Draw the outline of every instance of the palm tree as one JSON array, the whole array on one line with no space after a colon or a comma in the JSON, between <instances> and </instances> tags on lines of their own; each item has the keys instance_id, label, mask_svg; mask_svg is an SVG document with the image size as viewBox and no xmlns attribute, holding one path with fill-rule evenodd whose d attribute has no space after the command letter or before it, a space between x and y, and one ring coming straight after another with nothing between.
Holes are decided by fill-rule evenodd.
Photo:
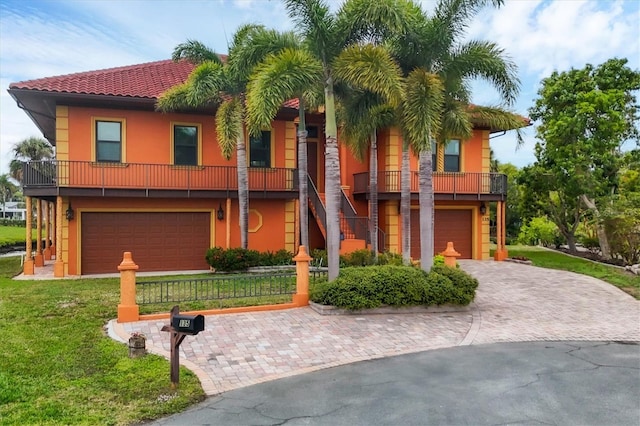
<instances>
[{"instance_id":1,"label":"palm tree","mask_svg":"<svg viewBox=\"0 0 640 426\"><path fill-rule=\"evenodd\" d=\"M400 20L395 12L385 15L378 14L377 2L348 0L336 14L330 13L327 3L322 0L284 0L285 5L305 43L305 50L289 55L287 64L283 66L284 57L272 56L254 76L248 97L248 119L255 126L262 126L273 118L282 102L308 89L321 89L324 95L325 125L325 178L326 226L329 280L335 279L339 271L339 248L340 228L339 217L340 195L340 168L337 138L336 101L335 87L336 79L336 65L338 58L342 58L344 63L356 63L360 65L358 75L354 77L360 87L382 91L387 94L398 89L396 73L397 69L380 50L370 46L359 46L355 44L376 35L376 24L386 23L395 26ZM394 74L392 78L378 69Z\"/></svg>"},{"instance_id":2,"label":"palm tree","mask_svg":"<svg viewBox=\"0 0 640 426\"><path fill-rule=\"evenodd\" d=\"M444 143L451 135L468 139L472 131L472 113L468 109L470 99L469 82L471 78L481 78L493 85L507 104L512 103L517 96L519 85L515 66L495 43L474 40L461 42L464 32L470 20L488 3L498 6L502 4L503 0L441 0L437 6L432 17L428 17L418 6L405 9L411 14L406 17L407 27L406 32L394 35L391 48L405 76L405 90L400 112L403 137L402 198L401 202L403 257L407 262L410 255L410 214L409 147L419 156L419 186L421 258L421 267L427 271L431 268L434 254L433 239L433 199L431 145L434 140ZM474 111L485 120L509 121L514 125L517 117L499 109L478 108ZM525 124L519 120L518 128Z\"/></svg>"},{"instance_id":3,"label":"palm tree","mask_svg":"<svg viewBox=\"0 0 640 426\"><path fill-rule=\"evenodd\" d=\"M254 67L268 55L289 47L295 46L295 37L290 33L281 33L256 25L245 25L236 32L229 50L229 55L226 63L222 63L218 55L199 42L189 41L176 47L173 56L174 60L186 59L197 65L185 83L175 86L160 96L156 107L163 112L188 107L193 108L213 104L219 104L216 114L216 126L219 146L225 158L230 159L235 148L237 164L239 209L240 215L241 247L248 248L248 206L249 202L248 179L248 172L244 123L244 95L249 76Z\"/></svg>"},{"instance_id":4,"label":"palm tree","mask_svg":"<svg viewBox=\"0 0 640 426\"><path fill-rule=\"evenodd\" d=\"M8 174L0 175L0 194L2 199L2 203L3 217L4 219L6 216L6 202L11 200L14 194L18 191L18 187L11 182Z\"/></svg>"},{"instance_id":5,"label":"palm tree","mask_svg":"<svg viewBox=\"0 0 640 426\"><path fill-rule=\"evenodd\" d=\"M23 140L14 145L13 150L14 159L11 160L10 165L10 176L22 184L23 178L23 162L50 159L54 157L54 150L47 140L37 137L30 137Z\"/></svg>"}]
</instances>

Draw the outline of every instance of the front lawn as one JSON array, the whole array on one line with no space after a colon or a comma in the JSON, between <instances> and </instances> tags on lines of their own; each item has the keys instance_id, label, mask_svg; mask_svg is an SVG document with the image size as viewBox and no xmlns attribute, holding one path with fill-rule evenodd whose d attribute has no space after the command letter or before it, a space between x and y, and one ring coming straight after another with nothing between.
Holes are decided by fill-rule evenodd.
<instances>
[{"instance_id":1,"label":"front lawn","mask_svg":"<svg viewBox=\"0 0 640 426\"><path fill-rule=\"evenodd\" d=\"M5 246L11 246L20 244L24 244L26 240L26 228L24 227L6 226L0 225L0 247ZM32 236L35 237L36 232L32 229Z\"/></svg>"},{"instance_id":2,"label":"front lawn","mask_svg":"<svg viewBox=\"0 0 640 426\"><path fill-rule=\"evenodd\" d=\"M568 256L563 253L538 247L526 246L516 245L518 246L506 246L510 257L526 257L532 261L533 265L546 268L564 270L578 273L597 278L609 283L619 288L635 297L636 299L640 299L640 276L636 276L619 268L593 262L583 259Z\"/></svg>"},{"instance_id":3,"label":"front lawn","mask_svg":"<svg viewBox=\"0 0 640 426\"><path fill-rule=\"evenodd\" d=\"M107 321L116 317L119 298L118 278L106 279L60 280L42 281L14 281L9 278L20 271L20 257L0 258L0 334L2 341L0 348L0 419L2 424L132 424L178 412L205 397L196 375L181 367L180 387L177 392L171 389L169 377L169 362L162 357L151 355L136 359L129 359L127 346L114 341L105 335L103 328Z\"/></svg>"}]
</instances>

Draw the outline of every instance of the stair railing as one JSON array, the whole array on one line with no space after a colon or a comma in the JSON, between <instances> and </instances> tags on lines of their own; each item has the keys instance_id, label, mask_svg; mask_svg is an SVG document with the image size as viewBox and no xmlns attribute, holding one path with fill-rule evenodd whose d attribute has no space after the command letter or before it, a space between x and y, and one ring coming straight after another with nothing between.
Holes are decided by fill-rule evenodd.
<instances>
[{"instance_id":1,"label":"stair railing","mask_svg":"<svg viewBox=\"0 0 640 426\"><path fill-rule=\"evenodd\" d=\"M309 175L307 175L308 183L309 202L312 207L312 211L317 220L323 227L326 233L327 222L326 221L326 212L325 207L321 200L317 189Z\"/></svg>"}]
</instances>

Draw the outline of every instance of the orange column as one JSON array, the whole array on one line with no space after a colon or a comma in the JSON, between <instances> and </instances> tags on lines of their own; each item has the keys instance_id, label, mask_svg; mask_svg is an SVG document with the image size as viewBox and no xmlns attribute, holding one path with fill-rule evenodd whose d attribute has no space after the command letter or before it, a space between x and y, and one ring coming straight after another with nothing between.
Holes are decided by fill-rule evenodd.
<instances>
[{"instance_id":1,"label":"orange column","mask_svg":"<svg viewBox=\"0 0 640 426\"><path fill-rule=\"evenodd\" d=\"M225 216L226 222L226 248L229 249L230 247L231 225L231 199L227 197L226 202L226 218Z\"/></svg>"},{"instance_id":2,"label":"orange column","mask_svg":"<svg viewBox=\"0 0 640 426\"><path fill-rule=\"evenodd\" d=\"M26 202L26 249L25 247L26 252L25 261L24 260L23 271L24 275L34 275L34 262L32 256L32 198L28 195L25 200Z\"/></svg>"},{"instance_id":3,"label":"orange column","mask_svg":"<svg viewBox=\"0 0 640 426\"><path fill-rule=\"evenodd\" d=\"M309 303L309 263L312 259L307 253L305 245L300 245L298 254L293 259L296 263L296 275L297 273L296 282L296 293L293 297L293 303L298 306L307 306Z\"/></svg>"},{"instance_id":4,"label":"orange column","mask_svg":"<svg viewBox=\"0 0 640 426\"><path fill-rule=\"evenodd\" d=\"M53 257L55 257L57 252L56 247L57 241L57 226L56 207L56 203L51 203L51 238L52 238L50 250Z\"/></svg>"},{"instance_id":5,"label":"orange column","mask_svg":"<svg viewBox=\"0 0 640 426\"><path fill-rule=\"evenodd\" d=\"M505 260L508 256L508 252L506 248L506 202L502 202L502 247L504 254Z\"/></svg>"},{"instance_id":6,"label":"orange column","mask_svg":"<svg viewBox=\"0 0 640 426\"><path fill-rule=\"evenodd\" d=\"M506 254L504 248L504 214L503 201L497 201L496 218L496 223L497 231L496 242L497 246L494 255L494 260L498 261L502 261L506 258Z\"/></svg>"},{"instance_id":7,"label":"orange column","mask_svg":"<svg viewBox=\"0 0 640 426\"><path fill-rule=\"evenodd\" d=\"M56 253L55 255L56 259L54 265L54 277L64 277L64 263L62 257L62 217L63 213L62 208L62 197L57 195L56 203L56 207L54 211L56 226Z\"/></svg>"},{"instance_id":8,"label":"orange column","mask_svg":"<svg viewBox=\"0 0 640 426\"><path fill-rule=\"evenodd\" d=\"M51 225L50 204L48 201L43 201L44 205L44 210L43 215L44 213L46 231L45 234L46 235L45 240L45 248L43 254L45 260L51 260L52 256L50 245L51 237Z\"/></svg>"},{"instance_id":9,"label":"orange column","mask_svg":"<svg viewBox=\"0 0 640 426\"><path fill-rule=\"evenodd\" d=\"M40 267L44 266L44 259L42 251L42 203L41 199L36 201L37 227L36 254L34 260L36 267Z\"/></svg>"},{"instance_id":10,"label":"orange column","mask_svg":"<svg viewBox=\"0 0 640 426\"><path fill-rule=\"evenodd\" d=\"M117 309L118 309L118 322L131 322L139 320L139 307L136 303L136 271L140 267L133 261L131 252L124 252L122 261L118 268L120 272L120 285L121 299Z\"/></svg>"}]
</instances>

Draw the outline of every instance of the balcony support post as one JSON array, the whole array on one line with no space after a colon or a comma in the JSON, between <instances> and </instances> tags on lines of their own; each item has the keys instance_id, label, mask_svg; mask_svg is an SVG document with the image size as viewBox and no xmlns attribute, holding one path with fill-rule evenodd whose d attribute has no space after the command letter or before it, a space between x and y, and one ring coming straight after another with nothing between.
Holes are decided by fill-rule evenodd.
<instances>
[{"instance_id":1,"label":"balcony support post","mask_svg":"<svg viewBox=\"0 0 640 426\"><path fill-rule=\"evenodd\" d=\"M44 213L43 211L45 222L46 231L45 234L45 246L43 254L45 261L51 260L52 256L51 249L51 223L50 204L48 201L44 201Z\"/></svg>"},{"instance_id":2,"label":"balcony support post","mask_svg":"<svg viewBox=\"0 0 640 426\"><path fill-rule=\"evenodd\" d=\"M51 244L50 249L52 257L56 257L57 250L56 248L57 240L57 228L56 203L52 202L51 205Z\"/></svg>"},{"instance_id":3,"label":"balcony support post","mask_svg":"<svg viewBox=\"0 0 640 426\"><path fill-rule=\"evenodd\" d=\"M34 259L34 263L36 267L40 267L44 266L44 259L42 251L42 236L43 238L42 230L42 200L37 199L36 204L36 221L37 233L36 250L36 254Z\"/></svg>"},{"instance_id":4,"label":"balcony support post","mask_svg":"<svg viewBox=\"0 0 640 426\"><path fill-rule=\"evenodd\" d=\"M34 261L32 257L32 219L33 215L32 208L32 197L27 196L25 200L26 204L26 246L25 250L26 250L25 260L23 266L23 275L34 275Z\"/></svg>"},{"instance_id":5,"label":"balcony support post","mask_svg":"<svg viewBox=\"0 0 640 426\"><path fill-rule=\"evenodd\" d=\"M506 210L504 201L498 201L497 204L496 218L497 232L497 246L496 250L494 254L494 260L499 261L505 260L508 256L505 243L506 242L505 233L505 216Z\"/></svg>"},{"instance_id":6,"label":"balcony support post","mask_svg":"<svg viewBox=\"0 0 640 426\"><path fill-rule=\"evenodd\" d=\"M64 277L64 262L62 258L62 235L63 225L62 227L63 207L62 196L57 196L56 201L55 215L56 229L56 250L54 268L54 277Z\"/></svg>"}]
</instances>

